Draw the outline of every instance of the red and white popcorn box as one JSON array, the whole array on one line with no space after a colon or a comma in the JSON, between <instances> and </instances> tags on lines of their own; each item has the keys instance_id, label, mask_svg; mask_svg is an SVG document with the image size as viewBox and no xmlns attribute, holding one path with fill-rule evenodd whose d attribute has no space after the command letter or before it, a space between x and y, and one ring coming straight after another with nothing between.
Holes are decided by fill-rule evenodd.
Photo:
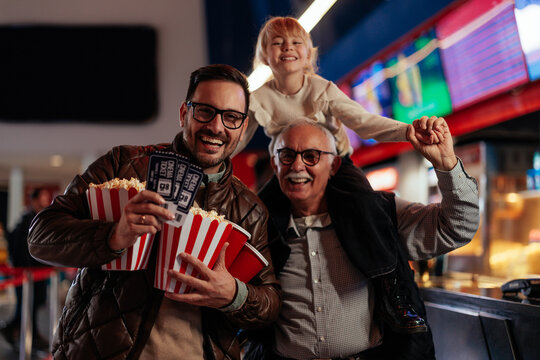
<instances>
[{"instance_id":1,"label":"red and white popcorn box","mask_svg":"<svg viewBox=\"0 0 540 360\"><path fill-rule=\"evenodd\" d=\"M86 193L91 215L93 220L119 221L124 207L129 200L139 192L136 188L114 188L110 189L106 188L90 187ZM150 253L154 239L154 235L147 233L137 239L134 245L130 247L118 258L111 261L110 263L102 265L102 270L115 270L132 271L146 269L148 262Z\"/></svg>"},{"instance_id":2,"label":"red and white popcorn box","mask_svg":"<svg viewBox=\"0 0 540 360\"><path fill-rule=\"evenodd\" d=\"M180 258L179 254L183 252L187 253L197 258L210 268L213 267L225 242L226 242L233 227L231 223L227 221L220 221L211 217L206 217L199 214L194 214L190 210L184 223L181 227L175 227L166 223L163 224L159 240L159 248L154 283L154 287L166 291L180 294L190 292L190 287L176 280L168 275L168 270L172 269L181 273L196 276L198 275L195 269Z\"/></svg>"}]
</instances>

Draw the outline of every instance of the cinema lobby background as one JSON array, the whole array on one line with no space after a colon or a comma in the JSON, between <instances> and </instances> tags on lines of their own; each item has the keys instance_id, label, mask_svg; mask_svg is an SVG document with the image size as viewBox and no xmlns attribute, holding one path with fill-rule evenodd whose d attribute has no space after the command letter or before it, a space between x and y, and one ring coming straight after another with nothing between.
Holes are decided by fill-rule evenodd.
<instances>
[{"instance_id":1,"label":"cinema lobby background","mask_svg":"<svg viewBox=\"0 0 540 360\"><path fill-rule=\"evenodd\" d=\"M540 140L540 0L327 0L328 9L310 32L319 52L319 73L368 110L407 123L424 115L444 116L453 135L456 153L479 183L481 224L473 240L466 246L433 260L410 263L427 309L438 359L540 359ZM113 146L121 144L145 145L171 141L179 129L178 110L186 94L190 72L206 64L227 63L252 76L252 63L258 30L270 16L302 16L313 0L181 0L100 0L88 1L50 0L0 0L0 321L8 322L15 308L15 288L41 277L49 282L47 303L34 320L44 338L51 339L74 269L16 270L10 265L4 233L12 230L29 205L29 192L38 187L46 188L52 197L62 193L73 177ZM391 191L408 200L428 203L440 201L434 168L406 143L378 143L372 139L362 139L350 130L353 163L363 168L374 189ZM267 147L269 141L260 128L247 148L233 158L234 174L256 192L271 175ZM0 359L47 359L49 354L22 343L15 349L0 336ZM265 81L250 76L251 91Z\"/></svg>"}]
</instances>

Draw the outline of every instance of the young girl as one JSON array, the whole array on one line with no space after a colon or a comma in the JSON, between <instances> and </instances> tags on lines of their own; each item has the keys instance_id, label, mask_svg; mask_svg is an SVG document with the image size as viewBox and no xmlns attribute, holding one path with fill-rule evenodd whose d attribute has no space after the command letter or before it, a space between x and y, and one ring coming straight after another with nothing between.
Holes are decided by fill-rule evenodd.
<instances>
[{"instance_id":1,"label":"young girl","mask_svg":"<svg viewBox=\"0 0 540 360\"><path fill-rule=\"evenodd\" d=\"M273 78L251 94L249 114L250 120L244 138L238 147L237 152L241 151L250 141L259 125L263 126L266 135L273 139L290 120L303 116L307 116L317 122L324 124L335 135L339 155L343 157L353 152L343 124L358 134L361 138L368 139L372 138L378 141L406 141L407 124L375 114L369 113L358 103L349 98L332 82L324 79L316 74L317 50L312 43L311 37L295 19L290 17L273 17L263 25L258 37L254 62L254 69L261 64L267 65L272 69ZM417 138L427 144L437 140L432 130L441 122L436 116L425 120L425 129L416 129ZM269 150L273 154L273 140Z\"/></svg>"},{"instance_id":2,"label":"young girl","mask_svg":"<svg viewBox=\"0 0 540 360\"><path fill-rule=\"evenodd\" d=\"M290 17L274 17L267 21L259 33L254 62L254 68L261 64L267 65L272 69L273 78L251 94L249 113L250 120L243 140L237 148L237 152L241 151L251 139L258 125L263 126L265 133L272 139L269 146L270 156L274 155L274 139L290 120L305 116L325 125L335 135L338 154L343 158L341 168L328 184L343 194L343 206L347 208L348 196L356 197L362 205L351 210L350 224L343 225L356 233L364 234L360 240L349 234L339 241L351 243L351 248L360 249L362 266L361 271L372 279L378 304L378 312L392 330L404 333L427 332L425 321L416 313L405 294L399 292L400 283L410 276L396 269L396 259L399 253L397 246L388 239L381 239L381 234L370 225L379 221L381 204L374 203L373 191L363 172L353 164L349 157L352 150L343 123L364 139L374 138L378 141L407 141L407 124L368 112L359 104L348 97L332 82L316 75L317 49L313 47L311 37L295 19ZM430 144L439 140L434 132L442 121L435 117L423 117L415 130L418 140ZM271 197L280 188L274 176L261 192L261 196ZM377 254L376 259L364 254ZM337 223L343 219L332 219Z\"/></svg>"}]
</instances>

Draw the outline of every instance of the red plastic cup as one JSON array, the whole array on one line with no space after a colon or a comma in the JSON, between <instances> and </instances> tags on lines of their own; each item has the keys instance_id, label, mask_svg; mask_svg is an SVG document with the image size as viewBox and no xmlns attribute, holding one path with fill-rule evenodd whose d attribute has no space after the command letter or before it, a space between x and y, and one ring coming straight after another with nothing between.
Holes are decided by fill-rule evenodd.
<instances>
[{"instance_id":1,"label":"red plastic cup","mask_svg":"<svg viewBox=\"0 0 540 360\"><path fill-rule=\"evenodd\" d=\"M251 244L246 242L228 270L232 276L245 283L249 282L252 278L260 272L263 268L269 264L262 254L259 253Z\"/></svg>"},{"instance_id":2,"label":"red plastic cup","mask_svg":"<svg viewBox=\"0 0 540 360\"><path fill-rule=\"evenodd\" d=\"M91 187L86 192L88 202L91 215L93 220L115 221L119 221L124 207L129 200L138 193L137 189L133 188L126 189L122 188L118 189L103 189ZM145 269L147 268L149 257L154 239L154 235L147 233L137 239L134 245L130 247L119 257L106 264L102 265L102 270L112 270L133 271Z\"/></svg>"},{"instance_id":3,"label":"red plastic cup","mask_svg":"<svg viewBox=\"0 0 540 360\"><path fill-rule=\"evenodd\" d=\"M245 243L251 238L251 234L238 225L233 223L232 222L233 227L231 232L227 241L229 245L226 250L225 263L226 268L229 269L231 265L240 252Z\"/></svg>"},{"instance_id":4,"label":"red plastic cup","mask_svg":"<svg viewBox=\"0 0 540 360\"><path fill-rule=\"evenodd\" d=\"M172 269L181 273L196 276L198 275L193 267L179 257L180 253L185 252L197 258L210 268L214 265L224 244L227 240L233 227L231 223L226 221L220 221L189 212L184 223L181 227L175 227L166 223L163 224L159 240L159 248L154 283L154 287L166 291L180 294L190 292L190 287L178 281L168 275L168 270Z\"/></svg>"}]
</instances>

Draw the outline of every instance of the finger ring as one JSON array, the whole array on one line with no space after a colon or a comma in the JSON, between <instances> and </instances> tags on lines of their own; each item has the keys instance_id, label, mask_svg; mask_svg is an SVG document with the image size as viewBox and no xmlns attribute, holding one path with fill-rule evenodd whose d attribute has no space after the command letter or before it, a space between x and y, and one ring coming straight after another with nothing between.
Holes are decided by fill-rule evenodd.
<instances>
[{"instance_id":1,"label":"finger ring","mask_svg":"<svg viewBox=\"0 0 540 360\"><path fill-rule=\"evenodd\" d=\"M147 215L142 215L141 220L141 224L145 225L143 224L145 224L146 216Z\"/></svg>"}]
</instances>

